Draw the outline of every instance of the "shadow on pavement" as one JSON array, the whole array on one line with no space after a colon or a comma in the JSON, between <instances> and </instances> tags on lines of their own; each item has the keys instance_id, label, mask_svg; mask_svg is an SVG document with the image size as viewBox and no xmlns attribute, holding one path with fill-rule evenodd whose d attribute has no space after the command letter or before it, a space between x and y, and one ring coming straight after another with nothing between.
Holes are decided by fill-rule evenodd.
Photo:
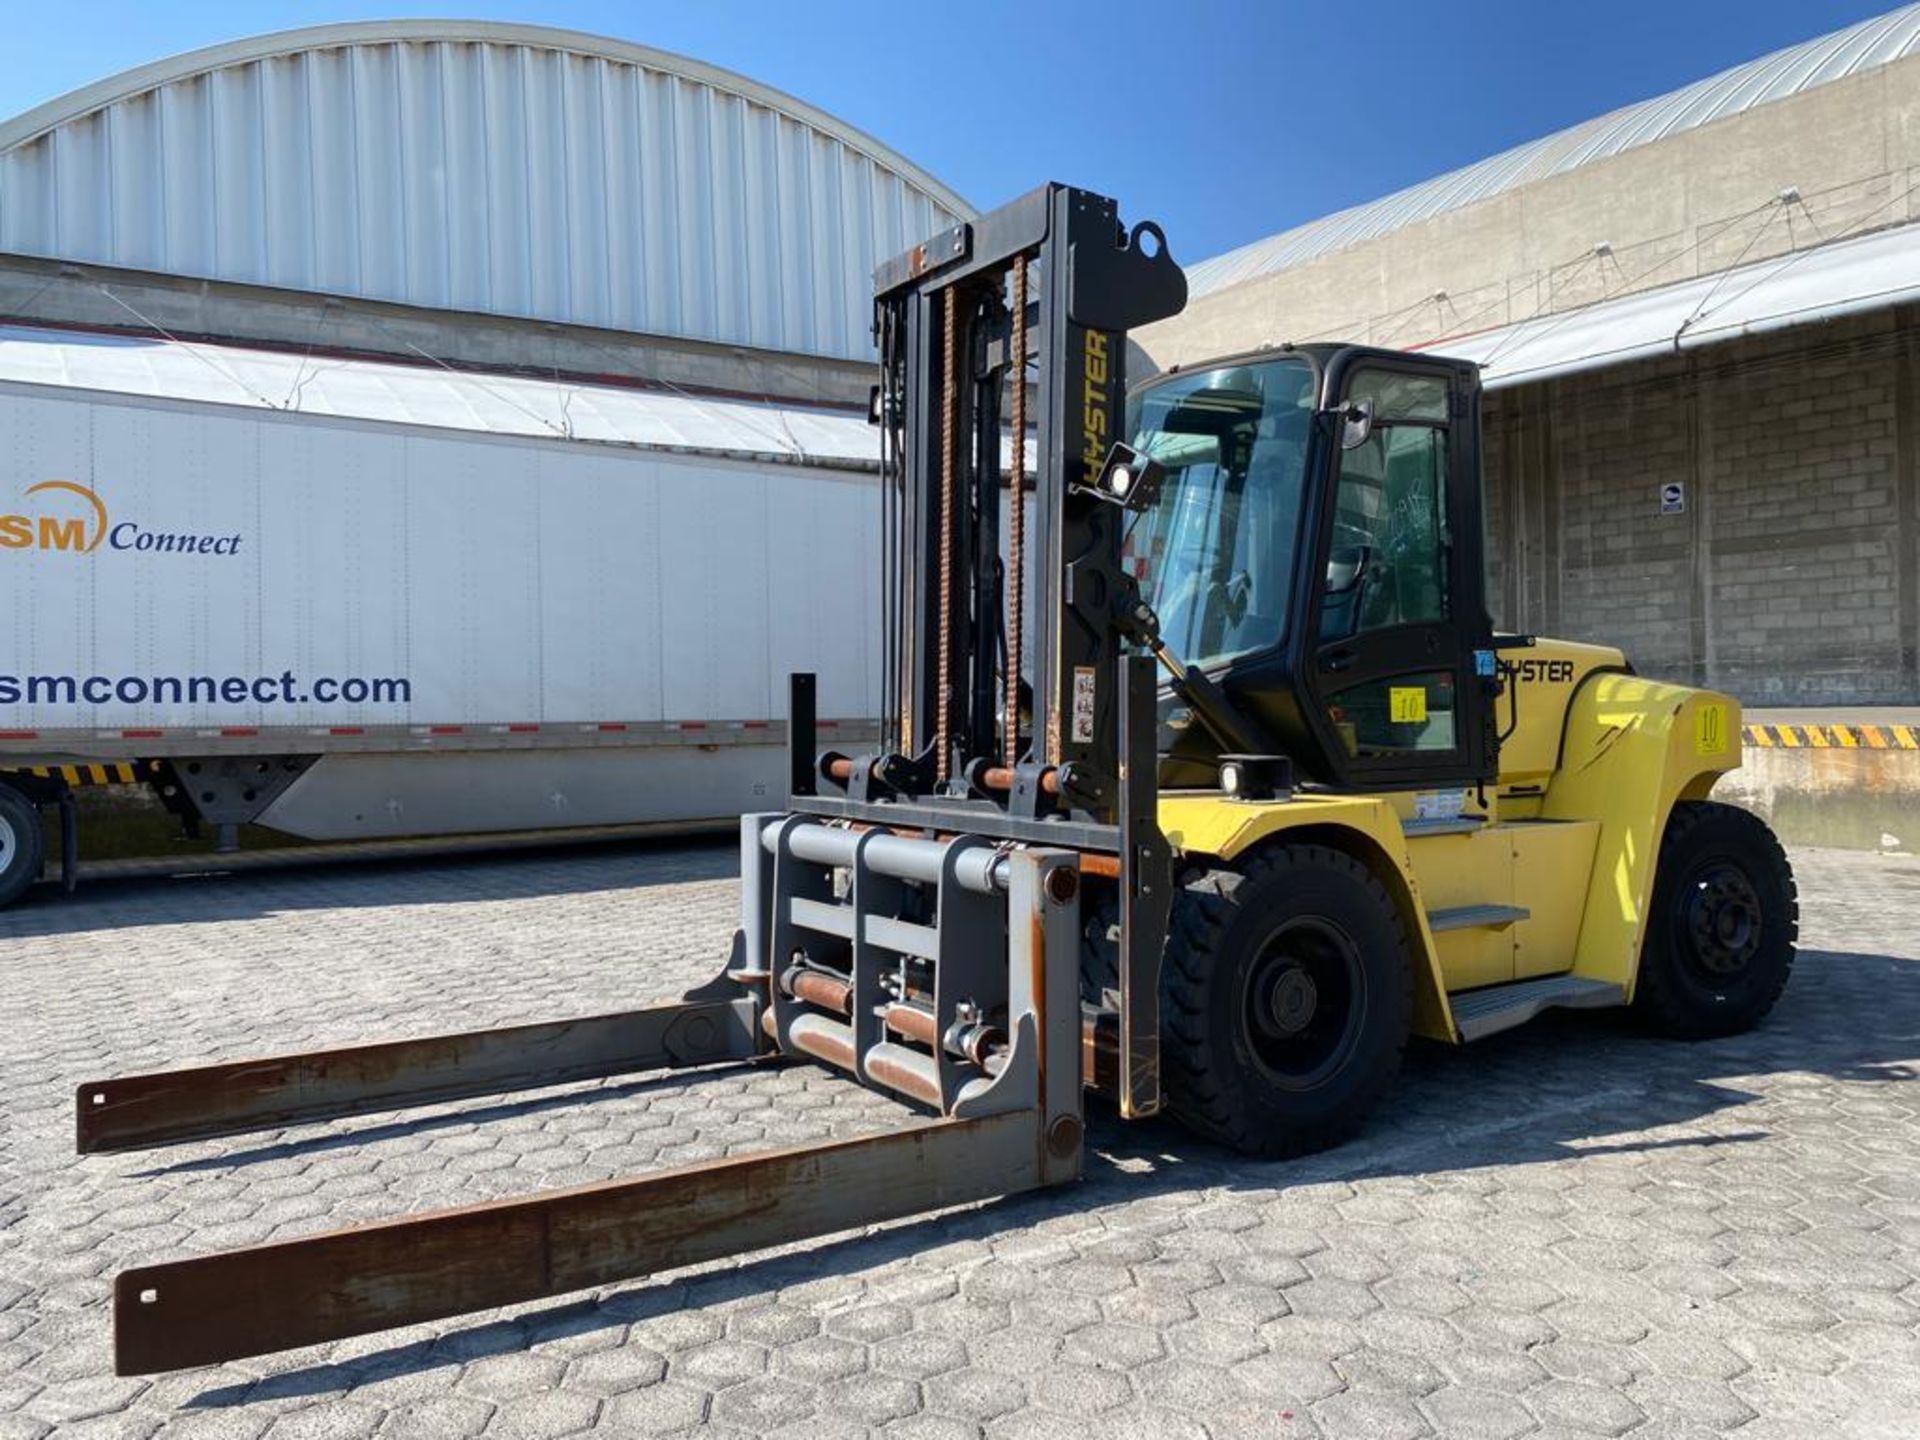
<instances>
[{"instance_id":1,"label":"shadow on pavement","mask_svg":"<svg viewBox=\"0 0 1920 1440\"><path fill-rule=\"evenodd\" d=\"M272 868L221 870L215 865L182 873L87 880L73 897L61 898L55 886L41 886L30 900L0 912L0 940L61 937L122 928L223 923L294 911L523 900L725 879L738 874L738 840L731 836L642 838L556 845L549 850L511 850L299 862L280 859L298 852L277 851Z\"/></svg>"},{"instance_id":2,"label":"shadow on pavement","mask_svg":"<svg viewBox=\"0 0 1920 1440\"><path fill-rule=\"evenodd\" d=\"M218 1408L274 1397L339 1393L380 1380L745 1295L769 1293L822 1276L870 1271L961 1239L989 1240L1060 1214L1164 1196L1224 1191L1260 1202L1302 1185L1564 1162L1590 1156L1730 1149L1768 1137L1766 1129L1732 1123L1733 1112L1757 1099L1757 1085L1790 1085L1795 1075L1874 1084L1920 1077L1920 960L1845 952L1802 951L1792 984L1772 1017L1750 1034L1695 1045L1649 1037L1625 1014L1550 1014L1528 1026L1461 1050L1417 1041L1380 1115L1352 1142L1307 1160L1263 1164L1197 1141L1168 1119L1124 1125L1104 1104L1091 1108L1087 1173L1077 1190L1027 1193L940 1217L916 1220L662 1281L636 1280L625 1288L532 1309L340 1361L324 1362L202 1392L190 1404ZM199 1169L410 1132L411 1127L445 1122L431 1116L195 1163ZM590 1103L636 1088L626 1086L553 1096L530 1104ZM640 1082L681 1085L688 1076ZM465 1124L481 1111L448 1118Z\"/></svg>"},{"instance_id":3,"label":"shadow on pavement","mask_svg":"<svg viewBox=\"0 0 1920 1440\"><path fill-rule=\"evenodd\" d=\"M213 1171L377 1143L445 1129L455 1129L575 1107L585 1103L627 1099L679 1088L714 1070L657 1072L643 1079L594 1084L590 1089L570 1088L523 1099L501 1100L475 1107L395 1120L359 1128L336 1130L136 1171L135 1178Z\"/></svg>"}]
</instances>

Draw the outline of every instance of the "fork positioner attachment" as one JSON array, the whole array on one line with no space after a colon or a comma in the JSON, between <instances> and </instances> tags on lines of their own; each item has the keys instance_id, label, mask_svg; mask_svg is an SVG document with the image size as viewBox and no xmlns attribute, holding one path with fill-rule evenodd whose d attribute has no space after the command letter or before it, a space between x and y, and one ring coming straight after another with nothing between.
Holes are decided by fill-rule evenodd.
<instances>
[{"instance_id":1,"label":"fork positioner attachment","mask_svg":"<svg viewBox=\"0 0 1920 1440\"><path fill-rule=\"evenodd\" d=\"M741 963L753 971L769 931L760 903L776 893L819 890L841 848L857 849L864 903L847 911L878 937L927 949L933 934L995 941L996 973L966 972L978 995L1007 994L1005 1040L971 1058L880 1039L860 1050L871 1083L925 1103L937 1116L878 1136L813 1144L669 1169L644 1176L449 1209L121 1272L114 1285L116 1371L137 1374L208 1364L556 1295L1019 1191L1078 1176L1081 1147L1080 1018L1075 970L1048 957L1078 953L1078 857L1036 848L1001 854L977 845L851 832L795 817L745 816ZM817 1008L724 978L736 1000L695 999L592 1020L484 1031L133 1078L81 1087L82 1149L122 1149L663 1066L753 1060L773 1052L772 1031L799 1051L848 1067ZM930 876L942 924L931 928L898 919L883 902L889 887ZM856 984L865 986L885 943L862 944ZM824 921L798 897L785 908ZM935 1084L952 1098L932 1104Z\"/></svg>"},{"instance_id":2,"label":"fork positioner attachment","mask_svg":"<svg viewBox=\"0 0 1920 1440\"><path fill-rule=\"evenodd\" d=\"M1125 329L1178 312L1187 290L1156 226L1122 227L1112 200L1054 184L931 239L879 270L875 328L883 362L875 409L883 455L884 707L881 750L853 757L815 751L813 676L790 679L788 812L742 817L740 930L726 972L677 1003L591 1018L386 1043L86 1083L76 1093L80 1151L124 1150L648 1070L806 1055L913 1104L930 1116L877 1136L799 1146L127 1270L114 1285L116 1371L124 1375L202 1365L547 1297L1074 1179L1081 1168L1083 1087L1098 1078L1130 1116L1158 1108L1157 973L1172 892L1169 847L1157 824L1155 670L1139 629L1140 598L1120 556L1126 509L1101 491L1125 403ZM1118 1004L1082 1014L1082 872L1119 887ZM1025 440L1030 368L1039 417L1029 547ZM1013 470L1003 477L1002 396L1011 400Z\"/></svg>"}]
</instances>

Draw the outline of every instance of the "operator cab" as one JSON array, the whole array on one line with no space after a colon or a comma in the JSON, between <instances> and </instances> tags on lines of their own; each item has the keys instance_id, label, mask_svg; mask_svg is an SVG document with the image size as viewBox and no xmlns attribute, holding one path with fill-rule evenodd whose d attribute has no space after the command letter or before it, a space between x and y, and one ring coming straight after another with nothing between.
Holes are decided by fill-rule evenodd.
<instances>
[{"instance_id":1,"label":"operator cab","mask_svg":"<svg viewBox=\"0 0 1920 1440\"><path fill-rule=\"evenodd\" d=\"M1159 618L1161 640L1181 661L1212 679L1261 742L1289 758L1301 781L1338 790L1416 789L1491 781L1496 763L1492 710L1495 654L1483 583L1477 368L1468 363L1355 346L1328 345L1268 350L1166 375L1135 389L1128 402L1131 443L1166 469L1157 503L1134 523L1123 548L1124 562ZM1160 710L1164 785L1210 787L1216 783L1221 741L1173 690L1162 691Z\"/></svg>"}]
</instances>

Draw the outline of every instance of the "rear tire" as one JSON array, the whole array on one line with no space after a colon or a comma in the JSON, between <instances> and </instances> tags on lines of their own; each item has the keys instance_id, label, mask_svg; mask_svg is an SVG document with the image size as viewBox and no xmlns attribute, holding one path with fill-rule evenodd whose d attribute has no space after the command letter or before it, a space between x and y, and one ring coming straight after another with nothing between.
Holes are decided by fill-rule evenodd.
<instances>
[{"instance_id":1,"label":"rear tire","mask_svg":"<svg viewBox=\"0 0 1920 1440\"><path fill-rule=\"evenodd\" d=\"M44 834L38 809L16 790L0 784L0 907L10 904L40 877L45 858Z\"/></svg>"},{"instance_id":2,"label":"rear tire","mask_svg":"<svg viewBox=\"0 0 1920 1440\"><path fill-rule=\"evenodd\" d=\"M1317 845L1292 845L1257 854L1235 870L1210 870L1190 879L1175 904L1162 974L1162 1067L1168 1108L1192 1131L1246 1153L1278 1158L1323 1150L1348 1138L1392 1085L1411 1029L1412 961L1397 909L1378 877L1348 854Z\"/></svg>"},{"instance_id":3,"label":"rear tire","mask_svg":"<svg viewBox=\"0 0 1920 1440\"><path fill-rule=\"evenodd\" d=\"M1732 1035L1752 1028L1773 1008L1790 976L1797 937L1797 890L1785 852L1766 824L1748 811L1715 802L1680 802L1670 816L1660 850L1634 1002L1635 1011L1654 1028L1674 1038L1701 1039Z\"/></svg>"}]
</instances>

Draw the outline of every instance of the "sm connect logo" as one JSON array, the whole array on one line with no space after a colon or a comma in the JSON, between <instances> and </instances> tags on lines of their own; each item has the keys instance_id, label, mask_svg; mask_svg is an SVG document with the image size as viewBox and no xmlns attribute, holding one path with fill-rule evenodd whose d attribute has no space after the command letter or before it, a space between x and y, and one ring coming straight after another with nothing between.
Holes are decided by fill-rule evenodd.
<instances>
[{"instance_id":1,"label":"sm connect logo","mask_svg":"<svg viewBox=\"0 0 1920 1440\"><path fill-rule=\"evenodd\" d=\"M91 489L70 480L55 479L34 484L25 491L20 513L0 513L0 550L53 552L92 553L105 544L108 550L230 556L240 552L242 535L167 531L148 528L132 520L111 521L106 503Z\"/></svg>"}]
</instances>

